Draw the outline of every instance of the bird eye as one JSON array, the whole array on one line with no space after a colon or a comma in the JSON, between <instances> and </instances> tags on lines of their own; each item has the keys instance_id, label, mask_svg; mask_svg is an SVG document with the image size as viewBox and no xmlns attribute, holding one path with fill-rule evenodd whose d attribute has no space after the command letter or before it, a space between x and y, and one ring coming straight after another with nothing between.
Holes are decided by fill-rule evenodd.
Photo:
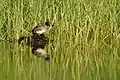
<instances>
[{"instance_id":1,"label":"bird eye","mask_svg":"<svg viewBox=\"0 0 120 80\"><path fill-rule=\"evenodd\" d=\"M50 22L45 22L46 27L47 26L50 26Z\"/></svg>"}]
</instances>

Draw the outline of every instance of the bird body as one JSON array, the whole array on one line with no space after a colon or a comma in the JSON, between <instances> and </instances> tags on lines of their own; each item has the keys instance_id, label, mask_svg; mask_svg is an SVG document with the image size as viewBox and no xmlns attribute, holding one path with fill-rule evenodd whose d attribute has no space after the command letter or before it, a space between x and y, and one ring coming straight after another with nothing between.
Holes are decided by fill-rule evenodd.
<instances>
[{"instance_id":1,"label":"bird body","mask_svg":"<svg viewBox=\"0 0 120 80\"><path fill-rule=\"evenodd\" d=\"M44 35L46 34L43 34L48 30L50 26L49 22L45 22L45 25L40 25L38 24L32 31L33 36L32 34L32 36L24 37L24 36L20 38L19 37L18 43L21 44L25 44L32 47L32 53L36 55L37 57L41 57L40 56L45 58L45 60L49 60L50 58L50 57L46 51L44 49L45 46L51 42L54 42L52 40L48 40L50 39Z\"/></svg>"}]
</instances>

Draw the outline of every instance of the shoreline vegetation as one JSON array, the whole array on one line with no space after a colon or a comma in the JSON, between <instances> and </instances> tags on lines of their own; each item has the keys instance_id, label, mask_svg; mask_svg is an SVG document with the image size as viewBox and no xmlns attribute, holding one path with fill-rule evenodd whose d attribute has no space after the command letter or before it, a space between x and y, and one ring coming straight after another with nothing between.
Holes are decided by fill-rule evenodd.
<instances>
[{"instance_id":1,"label":"shoreline vegetation","mask_svg":"<svg viewBox=\"0 0 120 80\"><path fill-rule=\"evenodd\" d=\"M47 62L40 58L38 58L32 54L30 47L24 45L20 45L16 44L0 42L0 80L119 80L120 78L120 21L120 0L28 0L0 0L0 38L8 40L16 40L20 37L24 35L25 36L31 35L31 30L35 27L37 23L41 24L48 20L55 26L44 35L48 36L50 40L55 40L55 43L47 45L45 49L50 54L51 58L50 62Z\"/></svg>"}]
</instances>

